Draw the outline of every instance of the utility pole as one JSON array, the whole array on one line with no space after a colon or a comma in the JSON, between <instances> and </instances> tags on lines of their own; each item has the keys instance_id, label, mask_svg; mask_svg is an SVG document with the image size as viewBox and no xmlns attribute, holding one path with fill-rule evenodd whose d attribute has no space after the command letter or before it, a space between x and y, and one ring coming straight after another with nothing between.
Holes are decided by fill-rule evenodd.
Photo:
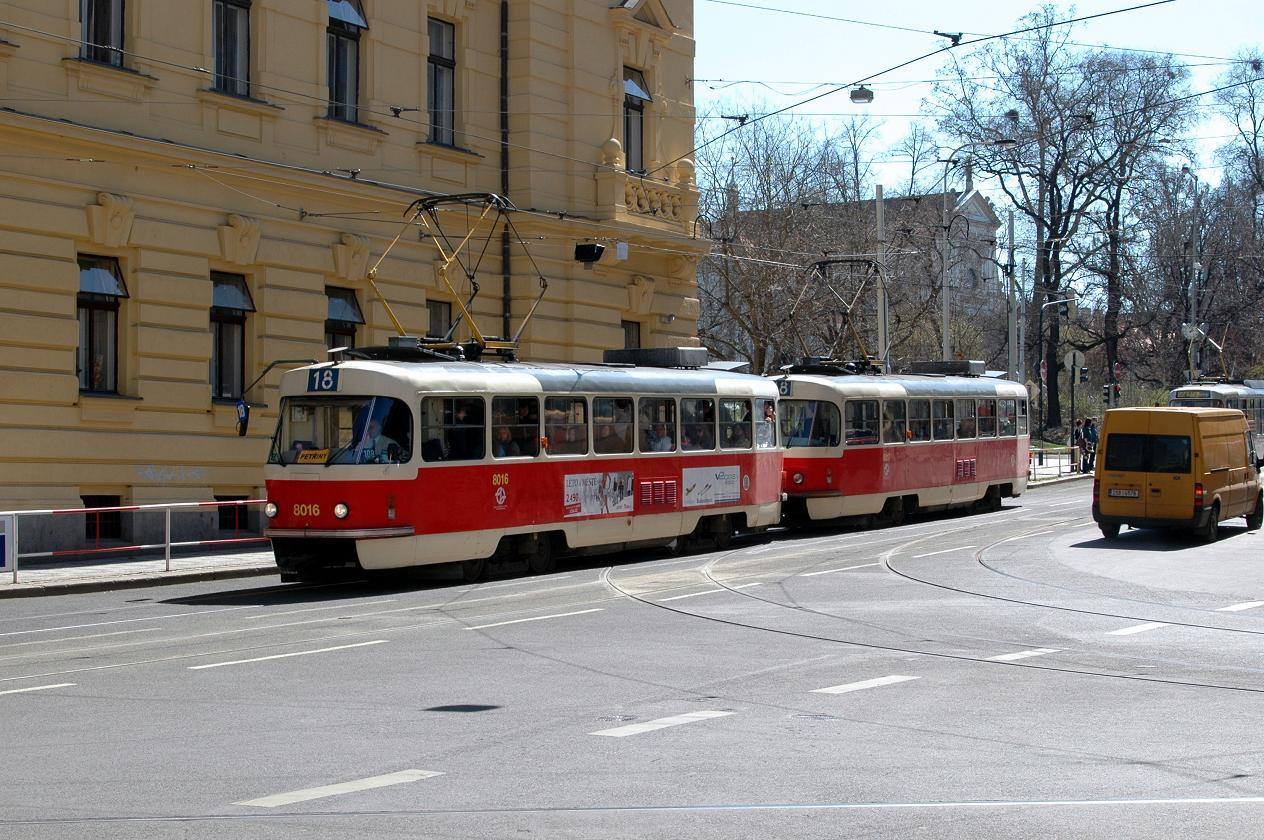
<instances>
[{"instance_id":1,"label":"utility pole","mask_svg":"<svg viewBox=\"0 0 1264 840\"><path fill-rule=\"evenodd\" d=\"M886 248L885 211L882 184L877 184L875 190L877 240L878 244L876 263L878 272L877 305L877 345L881 366L884 373L890 372L889 348L889 317L886 281Z\"/></svg>"},{"instance_id":2,"label":"utility pole","mask_svg":"<svg viewBox=\"0 0 1264 840\"><path fill-rule=\"evenodd\" d=\"M1021 382L1019 374L1020 369L1018 342L1018 300L1015 275L1015 257L1014 212L1012 208L1008 211L1008 242L1007 259L1005 267L1008 289L1008 334L1007 339L1009 348L1007 378L1016 382Z\"/></svg>"}]
</instances>

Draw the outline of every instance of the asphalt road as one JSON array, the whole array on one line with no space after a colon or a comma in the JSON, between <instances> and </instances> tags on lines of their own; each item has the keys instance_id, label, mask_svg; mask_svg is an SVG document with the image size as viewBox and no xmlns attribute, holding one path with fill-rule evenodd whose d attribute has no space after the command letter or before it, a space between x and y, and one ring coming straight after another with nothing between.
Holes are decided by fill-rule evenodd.
<instances>
[{"instance_id":1,"label":"asphalt road","mask_svg":"<svg viewBox=\"0 0 1264 840\"><path fill-rule=\"evenodd\" d=\"M445 581L375 581L322 586L279 586L270 578L0 601L0 838L494 838L1183 837L1257 837L1264 810L1264 561L1260 537L1234 522L1216 545L1138 530L1106 544L1089 519L1087 482L1033 490L998 513L924 518L894 529L818 531L736 542L732 550L679 558L659 553L566 565L548 577L498 579L472 586Z\"/></svg>"}]
</instances>

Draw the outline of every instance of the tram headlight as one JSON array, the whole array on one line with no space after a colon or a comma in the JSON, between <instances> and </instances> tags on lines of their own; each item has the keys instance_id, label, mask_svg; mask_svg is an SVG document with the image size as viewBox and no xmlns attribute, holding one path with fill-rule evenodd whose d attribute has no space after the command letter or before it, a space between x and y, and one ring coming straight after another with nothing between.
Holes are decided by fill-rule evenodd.
<instances>
[{"instance_id":1,"label":"tram headlight","mask_svg":"<svg viewBox=\"0 0 1264 840\"><path fill-rule=\"evenodd\" d=\"M334 507L334 516L338 519L345 519L349 514L349 507L344 503L339 502Z\"/></svg>"},{"instance_id":2,"label":"tram headlight","mask_svg":"<svg viewBox=\"0 0 1264 840\"><path fill-rule=\"evenodd\" d=\"M278 512L278 508L276 504L270 501L265 504L264 509L265 516L270 519L275 518Z\"/></svg>"},{"instance_id":3,"label":"tram headlight","mask_svg":"<svg viewBox=\"0 0 1264 840\"><path fill-rule=\"evenodd\" d=\"M797 472L792 475L792 480L794 484L799 485L804 482L804 476L801 472Z\"/></svg>"}]
</instances>

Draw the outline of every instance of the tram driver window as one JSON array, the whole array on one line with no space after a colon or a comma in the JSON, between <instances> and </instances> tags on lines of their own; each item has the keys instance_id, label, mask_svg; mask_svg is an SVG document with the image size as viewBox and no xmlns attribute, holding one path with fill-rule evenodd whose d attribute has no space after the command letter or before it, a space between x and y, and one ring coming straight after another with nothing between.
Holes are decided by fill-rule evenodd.
<instances>
[{"instance_id":1,"label":"tram driver window","mask_svg":"<svg viewBox=\"0 0 1264 840\"><path fill-rule=\"evenodd\" d=\"M1014 436L1016 432L1016 400L1010 399L998 400L998 433L1002 436Z\"/></svg>"},{"instance_id":2,"label":"tram driver window","mask_svg":"<svg viewBox=\"0 0 1264 840\"><path fill-rule=\"evenodd\" d=\"M1028 423L1028 401L1020 398L1017 402L1017 435L1027 435L1029 430Z\"/></svg>"},{"instance_id":3,"label":"tram driver window","mask_svg":"<svg viewBox=\"0 0 1264 840\"><path fill-rule=\"evenodd\" d=\"M454 397L427 397L422 402L422 454L425 461L437 461L480 460L484 457L486 433L485 405L482 398Z\"/></svg>"},{"instance_id":4,"label":"tram driver window","mask_svg":"<svg viewBox=\"0 0 1264 840\"><path fill-rule=\"evenodd\" d=\"M689 451L711 450L715 448L715 410L714 401L710 399L681 399L682 427L682 450Z\"/></svg>"},{"instance_id":5,"label":"tram driver window","mask_svg":"<svg viewBox=\"0 0 1264 840\"><path fill-rule=\"evenodd\" d=\"M633 449L633 398L615 397L593 398L594 442L594 451L599 454L622 453L630 453Z\"/></svg>"},{"instance_id":6,"label":"tram driver window","mask_svg":"<svg viewBox=\"0 0 1264 840\"><path fill-rule=\"evenodd\" d=\"M781 420L780 424L782 439L787 447L837 447L839 443L840 416L838 406L831 402L825 401L783 400L777 407L781 413Z\"/></svg>"},{"instance_id":7,"label":"tram driver window","mask_svg":"<svg viewBox=\"0 0 1264 840\"><path fill-rule=\"evenodd\" d=\"M875 444L879 442L879 404L877 400L848 400L846 404L846 441L848 445L858 445Z\"/></svg>"},{"instance_id":8,"label":"tram driver window","mask_svg":"<svg viewBox=\"0 0 1264 840\"><path fill-rule=\"evenodd\" d=\"M640 445L641 452L671 452L676 450L676 406L673 399L665 398L644 398L640 400L638 416Z\"/></svg>"},{"instance_id":9,"label":"tram driver window","mask_svg":"<svg viewBox=\"0 0 1264 840\"><path fill-rule=\"evenodd\" d=\"M757 448L775 448L777 444L777 431L776 402L771 399L758 399L755 403L756 407L755 428L755 444Z\"/></svg>"},{"instance_id":10,"label":"tram driver window","mask_svg":"<svg viewBox=\"0 0 1264 840\"><path fill-rule=\"evenodd\" d=\"M523 456L536 456L539 451L540 425L539 420L539 399L534 397L494 397L492 403L492 455L496 458Z\"/></svg>"},{"instance_id":11,"label":"tram driver window","mask_svg":"<svg viewBox=\"0 0 1264 840\"><path fill-rule=\"evenodd\" d=\"M952 440L954 436L954 406L952 400L936 399L933 403L933 436L935 441L946 440Z\"/></svg>"},{"instance_id":12,"label":"tram driver window","mask_svg":"<svg viewBox=\"0 0 1264 840\"><path fill-rule=\"evenodd\" d=\"M906 403L901 400L885 400L883 404L882 439L883 443L902 443L908 439L907 430Z\"/></svg>"},{"instance_id":13,"label":"tram driver window","mask_svg":"<svg viewBox=\"0 0 1264 840\"><path fill-rule=\"evenodd\" d=\"M545 438L547 442L547 452L551 455L582 455L588 453L588 426L587 405L584 398L561 397L550 397L545 399Z\"/></svg>"},{"instance_id":14,"label":"tram driver window","mask_svg":"<svg viewBox=\"0 0 1264 840\"><path fill-rule=\"evenodd\" d=\"M955 401L958 439L971 439L977 436L975 409L975 401L971 399L960 399Z\"/></svg>"},{"instance_id":15,"label":"tram driver window","mask_svg":"<svg viewBox=\"0 0 1264 840\"><path fill-rule=\"evenodd\" d=\"M720 399L720 449L749 449L752 441L752 431L751 405L750 400Z\"/></svg>"}]
</instances>

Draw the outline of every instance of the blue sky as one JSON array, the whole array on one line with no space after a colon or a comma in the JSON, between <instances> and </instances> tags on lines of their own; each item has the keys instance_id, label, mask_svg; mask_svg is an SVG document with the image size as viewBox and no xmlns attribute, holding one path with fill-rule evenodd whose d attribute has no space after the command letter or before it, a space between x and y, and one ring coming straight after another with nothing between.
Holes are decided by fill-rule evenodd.
<instances>
[{"instance_id":1,"label":"blue sky","mask_svg":"<svg viewBox=\"0 0 1264 840\"><path fill-rule=\"evenodd\" d=\"M949 44L931 31L964 32L963 42L982 35L998 34L1017 28L1018 19L1039 5L1025 2L935 2L906 0L896 3L858 3L835 0L694 0L697 49L695 94L699 112L714 103L780 108L823 91L822 82L848 85ZM1192 66L1194 90L1206 90L1225 69L1224 62L1243 49L1264 47L1264 16L1256 4L1240 0L1177 0L1091 20L1075 26L1073 40L1083 45L1174 52ZM875 100L868 106L852 104L845 89L800 109L823 122L853 114L868 114L881 124L882 144L892 144L906 133L909 122L917 119L933 127L933 115L924 113L921 101L930 91L930 81L948 57L945 53L878 76L866 84L875 91ZM1209 150L1224 141L1227 125L1208 122L1197 133L1204 151L1196 164L1209 182L1219 178ZM1085 0L1073 6L1058 4L1060 18L1080 17L1127 9L1140 3ZM793 14L774 9L853 20L846 22ZM964 55L965 46L953 51Z\"/></svg>"}]
</instances>

